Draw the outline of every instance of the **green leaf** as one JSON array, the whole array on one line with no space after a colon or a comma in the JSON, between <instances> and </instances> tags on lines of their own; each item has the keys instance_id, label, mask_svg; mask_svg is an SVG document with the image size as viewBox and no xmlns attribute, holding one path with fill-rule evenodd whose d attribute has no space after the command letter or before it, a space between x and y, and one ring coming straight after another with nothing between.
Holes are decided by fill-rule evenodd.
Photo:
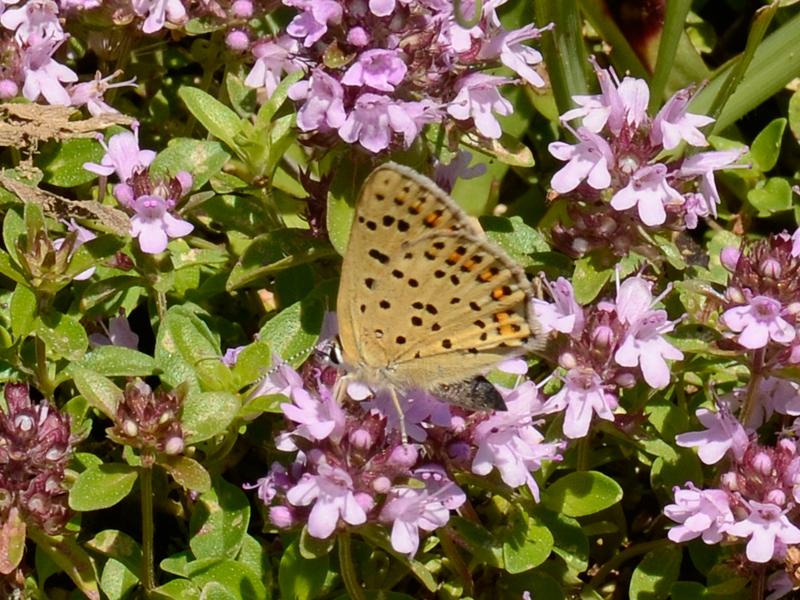
<instances>
[{"instance_id":1,"label":"green leaf","mask_svg":"<svg viewBox=\"0 0 800 600\"><path fill-rule=\"evenodd\" d=\"M191 113L210 133L225 143L233 150L239 150L235 138L241 128L241 121L234 111L226 106L204 91L194 87L182 86L178 91L178 95L184 102Z\"/></svg>"},{"instance_id":2,"label":"green leaf","mask_svg":"<svg viewBox=\"0 0 800 600\"><path fill-rule=\"evenodd\" d=\"M212 488L200 496L190 519L190 547L197 558L221 559L226 557L232 558L237 555L241 547L250 519L250 506L247 498L240 487L232 485L219 476L212 479Z\"/></svg>"},{"instance_id":3,"label":"green leaf","mask_svg":"<svg viewBox=\"0 0 800 600\"><path fill-rule=\"evenodd\" d=\"M85 546L90 549L109 557L113 558L121 563L130 571L137 574L141 572L142 564L142 554L141 549L137 541L124 532L118 530L108 529L100 532L91 539L85 542Z\"/></svg>"},{"instance_id":4,"label":"green leaf","mask_svg":"<svg viewBox=\"0 0 800 600\"><path fill-rule=\"evenodd\" d=\"M252 241L232 270L225 287L230 291L258 283L269 276L281 271L298 265L338 256L329 243L312 237L307 229L281 229L260 235Z\"/></svg>"},{"instance_id":5,"label":"green leaf","mask_svg":"<svg viewBox=\"0 0 800 600\"><path fill-rule=\"evenodd\" d=\"M263 599L268 600L267 590L256 572L249 565L229 559L218 561L214 559L203 559L191 562L187 566L188 573L192 582L204 591L199 598L230 598L236 600L243 598ZM213 595L209 592L217 585L222 595ZM219 593L214 589L215 594Z\"/></svg>"},{"instance_id":6,"label":"green leaf","mask_svg":"<svg viewBox=\"0 0 800 600\"><path fill-rule=\"evenodd\" d=\"M237 389L253 383L265 375L271 367L271 352L268 344L262 340L258 340L246 346L245 346L239 354L232 370Z\"/></svg>"},{"instance_id":7,"label":"green leaf","mask_svg":"<svg viewBox=\"0 0 800 600\"><path fill-rule=\"evenodd\" d=\"M310 600L317 597L323 588L329 568L329 561L328 554L314 559L303 558L299 551L297 541L295 541L286 548L281 557L278 574L280 597L286 600Z\"/></svg>"},{"instance_id":8,"label":"green leaf","mask_svg":"<svg viewBox=\"0 0 800 600\"><path fill-rule=\"evenodd\" d=\"M200 589L193 583L186 579L174 579L153 590L151 595L154 600L197 600L200 596Z\"/></svg>"},{"instance_id":9,"label":"green leaf","mask_svg":"<svg viewBox=\"0 0 800 600\"><path fill-rule=\"evenodd\" d=\"M100 600L100 593L98 588L97 573L94 562L79 543L75 535L61 535L51 536L35 528L29 528L28 535L36 544L38 549L43 552L68 575L81 593L89 600Z\"/></svg>"},{"instance_id":10,"label":"green leaf","mask_svg":"<svg viewBox=\"0 0 800 600\"><path fill-rule=\"evenodd\" d=\"M323 300L312 293L309 297L286 308L266 323L259 332L258 338L269 343L273 355L277 355L293 366L299 366L312 351L317 340L322 324L325 307ZM322 286L317 290L324 292Z\"/></svg>"},{"instance_id":11,"label":"green leaf","mask_svg":"<svg viewBox=\"0 0 800 600\"><path fill-rule=\"evenodd\" d=\"M268 100L261 107L257 115L255 125L256 129L269 129L275 115L280 107L284 104L288 97L289 88L294 84L304 78L305 74L301 69L285 76L278 85Z\"/></svg>"},{"instance_id":12,"label":"green leaf","mask_svg":"<svg viewBox=\"0 0 800 600\"><path fill-rule=\"evenodd\" d=\"M542 498L542 503L549 508L557 512L562 512L569 517L579 517L597 513L620 501L624 492L617 482L602 473L594 471L582 471L571 473L557 480L544 491Z\"/></svg>"},{"instance_id":13,"label":"green leaf","mask_svg":"<svg viewBox=\"0 0 800 600\"><path fill-rule=\"evenodd\" d=\"M669 597L672 586L676 581L679 574L682 555L682 550L680 546L670 544L648 553L641 561L632 574L629 591L631 600L662 600Z\"/></svg>"},{"instance_id":14,"label":"green leaf","mask_svg":"<svg viewBox=\"0 0 800 600\"><path fill-rule=\"evenodd\" d=\"M791 96L788 107L788 115L789 125L795 140L800 141L800 89L798 89Z\"/></svg>"},{"instance_id":15,"label":"green leaf","mask_svg":"<svg viewBox=\"0 0 800 600\"><path fill-rule=\"evenodd\" d=\"M25 549L26 533L26 526L16 506L12 506L0 526L0 574L7 575L15 570L21 561Z\"/></svg>"},{"instance_id":16,"label":"green leaf","mask_svg":"<svg viewBox=\"0 0 800 600\"><path fill-rule=\"evenodd\" d=\"M594 300L598 295L614 273L614 268L602 267L596 254L590 254L575 261L575 267L572 278L576 301L581 304L586 304Z\"/></svg>"},{"instance_id":17,"label":"green leaf","mask_svg":"<svg viewBox=\"0 0 800 600\"><path fill-rule=\"evenodd\" d=\"M150 167L153 173L174 176L181 171L191 172L192 177L192 189L199 189L212 177L220 173L230 156L220 143L215 141L197 140L186 138L172 139L167 148L159 153Z\"/></svg>"},{"instance_id":18,"label":"green leaf","mask_svg":"<svg viewBox=\"0 0 800 600\"><path fill-rule=\"evenodd\" d=\"M98 410L112 420L116 418L117 405L123 400L123 392L108 378L78 364L74 363L68 369L78 390L91 406Z\"/></svg>"},{"instance_id":19,"label":"green leaf","mask_svg":"<svg viewBox=\"0 0 800 600\"><path fill-rule=\"evenodd\" d=\"M73 510L80 511L97 510L114 506L129 494L138 476L138 472L133 468L125 464L117 463L108 463L98 466L92 466L79 474L70 491L69 498L69 505Z\"/></svg>"},{"instance_id":20,"label":"green leaf","mask_svg":"<svg viewBox=\"0 0 800 600\"><path fill-rule=\"evenodd\" d=\"M88 336L77 318L53 310L36 319L35 327L36 335L45 342L48 352L58 357L70 360L81 360L88 345Z\"/></svg>"},{"instance_id":21,"label":"green leaf","mask_svg":"<svg viewBox=\"0 0 800 600\"><path fill-rule=\"evenodd\" d=\"M503 545L502 543L504 567L511 574L521 573L534 568L545 561L553 548L554 540L553 536L547 527L539 523L535 517L527 515L521 509L511 513L511 526L503 531Z\"/></svg>"},{"instance_id":22,"label":"green leaf","mask_svg":"<svg viewBox=\"0 0 800 600\"><path fill-rule=\"evenodd\" d=\"M167 471L174 480L185 489L203 493L209 491L211 487L211 480L210 476L204 467L197 461L189 457L178 455L176 456L161 456L158 461L158 464Z\"/></svg>"},{"instance_id":23,"label":"green leaf","mask_svg":"<svg viewBox=\"0 0 800 600\"><path fill-rule=\"evenodd\" d=\"M787 118L777 118L768 124L756 137L750 147L750 153L757 168L762 172L766 172L772 169L777 162L780 152L781 144L783 135L787 122Z\"/></svg>"},{"instance_id":24,"label":"green leaf","mask_svg":"<svg viewBox=\"0 0 800 600\"><path fill-rule=\"evenodd\" d=\"M240 398L235 394L223 392L201 392L190 390L184 401L181 422L185 432L187 444L195 444L224 432L233 420L240 408Z\"/></svg>"},{"instance_id":25,"label":"green leaf","mask_svg":"<svg viewBox=\"0 0 800 600\"><path fill-rule=\"evenodd\" d=\"M98 347L84 356L76 365L107 377L124 376L147 376L153 374L156 368L155 361L151 356L130 348L119 346L108 345Z\"/></svg>"},{"instance_id":26,"label":"green leaf","mask_svg":"<svg viewBox=\"0 0 800 600\"><path fill-rule=\"evenodd\" d=\"M551 249L541 232L525 224L519 216L509 218L488 216L481 217L480 221L488 237L504 249L514 261L524 268L538 263L531 255L535 253L547 252Z\"/></svg>"},{"instance_id":27,"label":"green leaf","mask_svg":"<svg viewBox=\"0 0 800 600\"><path fill-rule=\"evenodd\" d=\"M232 389L232 377L230 371L222 362L217 340L203 320L187 308L182 306L173 306L168 311L159 328L156 343L155 357L157 365L165 373L175 375L167 368L166 359L172 356L179 358L197 377L205 389L217 391ZM175 387L184 381L172 377L168 382Z\"/></svg>"},{"instance_id":28,"label":"green leaf","mask_svg":"<svg viewBox=\"0 0 800 600\"><path fill-rule=\"evenodd\" d=\"M17 265L12 260L8 253L0 250L0 273L18 284L28 284L27 280ZM9 212L8 214L13 214Z\"/></svg>"},{"instance_id":29,"label":"green leaf","mask_svg":"<svg viewBox=\"0 0 800 600\"><path fill-rule=\"evenodd\" d=\"M589 561L589 542L578 521L565 515L548 510L537 504L535 514L541 523L548 528L554 539L554 546L553 551L557 554L576 572L585 571L588 567Z\"/></svg>"},{"instance_id":30,"label":"green leaf","mask_svg":"<svg viewBox=\"0 0 800 600\"><path fill-rule=\"evenodd\" d=\"M89 183L97 178L98 175L83 168L85 162L99 163L104 155L104 150L96 140L87 138L68 139L56 145L54 151L46 151L39 156L38 165L43 171L43 182L59 187L70 188Z\"/></svg>"},{"instance_id":31,"label":"green leaf","mask_svg":"<svg viewBox=\"0 0 800 600\"><path fill-rule=\"evenodd\" d=\"M759 217L768 217L775 213L792 209L792 191L791 186L786 179L779 177L772 177L764 181L759 181L756 187L748 192L747 197L750 204L758 210Z\"/></svg>"},{"instance_id":32,"label":"green leaf","mask_svg":"<svg viewBox=\"0 0 800 600\"><path fill-rule=\"evenodd\" d=\"M2 231L5 248L14 264L14 268L18 271L20 270L16 267L21 264L17 252L17 244L21 237L26 234L25 222L21 216L17 211L19 209L11 209L5 212L3 219L3 227ZM27 282L23 277L22 282Z\"/></svg>"},{"instance_id":33,"label":"green leaf","mask_svg":"<svg viewBox=\"0 0 800 600\"><path fill-rule=\"evenodd\" d=\"M18 339L22 339L26 337L33 331L35 323L35 318L37 310L37 301L36 296L32 290L24 285L18 283L11 298L9 310L11 329L14 335Z\"/></svg>"},{"instance_id":34,"label":"green leaf","mask_svg":"<svg viewBox=\"0 0 800 600\"><path fill-rule=\"evenodd\" d=\"M139 580L138 576L119 561L113 558L109 558L103 566L100 582L100 588L110 600L123 600L134 587L138 584Z\"/></svg>"}]
</instances>

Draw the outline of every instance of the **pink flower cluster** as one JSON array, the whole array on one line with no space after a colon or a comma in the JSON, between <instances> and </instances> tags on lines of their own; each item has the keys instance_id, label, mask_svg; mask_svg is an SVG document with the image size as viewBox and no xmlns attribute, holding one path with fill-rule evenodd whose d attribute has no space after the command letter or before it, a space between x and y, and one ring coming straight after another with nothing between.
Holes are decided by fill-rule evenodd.
<instances>
[{"instance_id":1,"label":"pink flower cluster","mask_svg":"<svg viewBox=\"0 0 800 600\"><path fill-rule=\"evenodd\" d=\"M452 474L465 471L488 477L495 469L505 485L515 488L525 485L538 500L539 488L532 474L546 461L559 460L560 443L545 443L533 419L542 409L536 386L529 381L512 390L500 390L508 408L506 412L470 413L442 402L420 391L401 396L407 431L413 442L401 443L395 407L379 391L360 403L347 397L340 406L334 397L339 375L335 368L312 360L301 373L280 362L254 395L282 393L292 401L280 406L289 426L276 439L279 450L295 453L288 466L276 462L267 475L252 486L269 509L269 520L280 529L308 524L308 533L317 538L328 538L339 528L373 522L390 527L391 545L398 552L412 556L418 551L421 535L443 526L467 499L465 493L454 483Z\"/></svg>"},{"instance_id":2,"label":"pink flower cluster","mask_svg":"<svg viewBox=\"0 0 800 600\"><path fill-rule=\"evenodd\" d=\"M680 360L684 355L662 336L674 329L675 322L668 319L666 311L652 307L659 300L653 298L650 283L640 277L631 277L618 285L615 302L602 301L587 307L580 306L575 300L571 284L564 277L547 284L554 302L533 299L533 308L544 331L557 333L555 343L559 345L559 364L565 371L563 387L544 404L543 411L549 413L565 411L563 434L569 438L580 438L588 433L593 414L604 420L613 421L620 390L632 387L641 377L653 389L665 388L671 379L667 360Z\"/></svg>"},{"instance_id":3,"label":"pink flower cluster","mask_svg":"<svg viewBox=\"0 0 800 600\"><path fill-rule=\"evenodd\" d=\"M331 144L338 138L376 153L394 145L408 148L426 124L450 119L464 129L475 129L486 138L499 138L502 134L497 115L510 115L513 106L499 93L499 87L513 82L512 78L484 73L485 68L504 65L529 85L544 86L544 81L534 68L543 59L537 51L523 43L539 36L542 30L530 25L510 32L502 27L495 10L506 0L484 0L479 22L469 30L458 24L452 3L426 0L359 0L348 2L330 0L282 0L299 11L282 36L257 42L252 50L256 60L245 84L262 89L270 96L284 74L302 71L309 76L292 87L289 95L300 104L297 119L298 128L313 135L314 143ZM475 9L474 2L464 1L461 8L468 14Z\"/></svg>"},{"instance_id":4,"label":"pink flower cluster","mask_svg":"<svg viewBox=\"0 0 800 600\"><path fill-rule=\"evenodd\" d=\"M177 216L174 211L178 200L192 188L192 176L187 172L181 171L172 179L155 181L149 174L148 167L155 157L155 151L139 149L138 128L134 127L134 132L124 132L112 136L106 145L101 136L99 140L106 151L100 163L85 163L84 168L103 177L116 174L120 182L114 188L114 195L123 207L133 214L131 221L131 235L138 239L141 250L146 253L155 254L165 251L169 239L187 236L193 229L193 225Z\"/></svg>"},{"instance_id":5,"label":"pink flower cluster","mask_svg":"<svg viewBox=\"0 0 800 600\"><path fill-rule=\"evenodd\" d=\"M551 187L558 195L568 195L571 200L569 207L574 226L559 226L554 233L557 240L571 255L581 255L595 248L609 246L621 256L636 242L639 223L651 227L696 228L699 217L715 216L720 199L714 176L715 171L731 167L741 154L740 150L712 151L688 154L679 150L682 143L694 148L707 146L708 142L700 129L713 122L712 118L687 112L690 90L679 90L653 118L648 114L649 90L645 80L627 77L620 81L612 70L603 69L594 63L601 90L599 95L573 97L578 107L563 114L561 120L577 139L577 143L554 142L549 145L550 154L567 163L552 177ZM575 129L567 123L577 121L581 124Z\"/></svg>"}]
</instances>

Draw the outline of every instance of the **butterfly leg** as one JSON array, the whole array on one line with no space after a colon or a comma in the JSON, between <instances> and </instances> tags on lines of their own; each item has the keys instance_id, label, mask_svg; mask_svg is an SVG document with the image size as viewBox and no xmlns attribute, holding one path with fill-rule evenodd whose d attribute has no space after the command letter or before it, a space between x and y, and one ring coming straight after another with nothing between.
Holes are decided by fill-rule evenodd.
<instances>
[{"instance_id":1,"label":"butterfly leg","mask_svg":"<svg viewBox=\"0 0 800 600\"><path fill-rule=\"evenodd\" d=\"M399 426L402 444L407 444L408 442L407 434L405 424L405 419L403 410L398 397L394 388L390 387L389 390L392 402L396 410L399 420Z\"/></svg>"}]
</instances>

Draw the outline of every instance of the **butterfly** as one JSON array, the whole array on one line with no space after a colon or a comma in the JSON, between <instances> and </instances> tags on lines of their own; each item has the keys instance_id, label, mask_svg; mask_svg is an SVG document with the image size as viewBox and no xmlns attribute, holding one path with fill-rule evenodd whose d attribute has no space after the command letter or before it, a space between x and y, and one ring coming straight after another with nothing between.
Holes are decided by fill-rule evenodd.
<instances>
[{"instance_id":1,"label":"butterfly","mask_svg":"<svg viewBox=\"0 0 800 600\"><path fill-rule=\"evenodd\" d=\"M482 375L502 361L540 347L545 342L531 307L532 288L523 270L485 235L441 188L428 178L407 167L388 162L372 171L361 188L342 268L337 304L341 358L351 377L376 389L388 389L397 407L396 390L423 389L442 400L473 410L506 409L498 390Z\"/></svg>"}]
</instances>

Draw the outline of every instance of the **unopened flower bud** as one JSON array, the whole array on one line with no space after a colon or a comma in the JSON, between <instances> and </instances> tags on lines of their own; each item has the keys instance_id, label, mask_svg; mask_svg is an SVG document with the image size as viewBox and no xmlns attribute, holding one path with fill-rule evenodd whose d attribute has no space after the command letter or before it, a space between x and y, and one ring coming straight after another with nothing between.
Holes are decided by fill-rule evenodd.
<instances>
[{"instance_id":1,"label":"unopened flower bud","mask_svg":"<svg viewBox=\"0 0 800 600\"><path fill-rule=\"evenodd\" d=\"M387 462L394 465L405 468L410 468L417 462L418 456L418 452L416 446L409 444L404 444L394 448L391 453Z\"/></svg>"},{"instance_id":2,"label":"unopened flower bud","mask_svg":"<svg viewBox=\"0 0 800 600\"><path fill-rule=\"evenodd\" d=\"M620 373L615 379L616 383L621 387L626 388L631 388L636 385L636 377L631 373Z\"/></svg>"},{"instance_id":3,"label":"unopened flower bud","mask_svg":"<svg viewBox=\"0 0 800 600\"><path fill-rule=\"evenodd\" d=\"M726 291L726 295L731 302L735 304L747 304L747 299L739 288L733 287L729 287Z\"/></svg>"},{"instance_id":4,"label":"unopened flower bud","mask_svg":"<svg viewBox=\"0 0 800 600\"><path fill-rule=\"evenodd\" d=\"M123 422L122 428L125 435L132 438L137 436L138 432L138 425L132 420L128 419Z\"/></svg>"},{"instance_id":5,"label":"unopened flower bud","mask_svg":"<svg viewBox=\"0 0 800 600\"><path fill-rule=\"evenodd\" d=\"M777 279L781 276L782 270L779 261L772 257L768 257L760 264L760 270L763 276L773 279Z\"/></svg>"},{"instance_id":6,"label":"unopened flower bud","mask_svg":"<svg viewBox=\"0 0 800 600\"><path fill-rule=\"evenodd\" d=\"M738 248L729 246L723 248L720 254L720 261L724 268L731 272L735 271L739 259L741 254Z\"/></svg>"},{"instance_id":7,"label":"unopened flower bud","mask_svg":"<svg viewBox=\"0 0 800 600\"><path fill-rule=\"evenodd\" d=\"M734 473L729 471L720 476L720 482L723 487L729 491L733 492L738 491L739 488L737 475Z\"/></svg>"},{"instance_id":8,"label":"unopened flower bud","mask_svg":"<svg viewBox=\"0 0 800 600\"><path fill-rule=\"evenodd\" d=\"M252 17L253 13L253 2L250 0L235 0L231 5L231 11L234 17L246 19Z\"/></svg>"},{"instance_id":9,"label":"unopened flower bud","mask_svg":"<svg viewBox=\"0 0 800 600\"><path fill-rule=\"evenodd\" d=\"M0 82L0 99L4 100L16 97L19 91L17 83L9 79L2 79Z\"/></svg>"},{"instance_id":10,"label":"unopened flower bud","mask_svg":"<svg viewBox=\"0 0 800 600\"><path fill-rule=\"evenodd\" d=\"M290 528L294 523L294 517L291 510L285 506L274 506L269 508L269 520L277 527L283 529Z\"/></svg>"},{"instance_id":11,"label":"unopened flower bud","mask_svg":"<svg viewBox=\"0 0 800 600\"><path fill-rule=\"evenodd\" d=\"M597 229L598 233L604 236L608 236L616 230L618 226L616 221L606 215L601 221Z\"/></svg>"},{"instance_id":12,"label":"unopened flower bud","mask_svg":"<svg viewBox=\"0 0 800 600\"><path fill-rule=\"evenodd\" d=\"M783 506L786 501L786 495L782 490L778 489L773 489L768 492L765 497L765 502L770 502L778 506Z\"/></svg>"},{"instance_id":13,"label":"unopened flower bud","mask_svg":"<svg viewBox=\"0 0 800 600\"><path fill-rule=\"evenodd\" d=\"M347 35L347 41L351 44L358 47L362 47L367 45L370 41L370 36L364 28L358 26L351 28Z\"/></svg>"},{"instance_id":14,"label":"unopened flower bud","mask_svg":"<svg viewBox=\"0 0 800 600\"><path fill-rule=\"evenodd\" d=\"M565 369L569 370L575 368L577 365L577 361L575 355L569 352L563 352L559 357L558 361L560 366Z\"/></svg>"},{"instance_id":15,"label":"unopened flower bud","mask_svg":"<svg viewBox=\"0 0 800 600\"><path fill-rule=\"evenodd\" d=\"M349 440L352 446L361 450L367 450L374 444L374 440L370 432L366 429L362 428L358 428L349 433Z\"/></svg>"},{"instance_id":16,"label":"unopened flower bud","mask_svg":"<svg viewBox=\"0 0 800 600\"><path fill-rule=\"evenodd\" d=\"M365 512L371 511L375 504L374 498L370 495L364 492L358 492L354 494L354 496L357 503Z\"/></svg>"},{"instance_id":17,"label":"unopened flower bud","mask_svg":"<svg viewBox=\"0 0 800 600\"><path fill-rule=\"evenodd\" d=\"M184 449L184 442L182 438L178 436L175 436L168 439L164 446L164 452L168 455L177 455L182 453Z\"/></svg>"},{"instance_id":18,"label":"unopened flower bud","mask_svg":"<svg viewBox=\"0 0 800 600\"><path fill-rule=\"evenodd\" d=\"M613 330L608 325L599 325L592 333L591 339L594 345L601 349L608 348L613 344L614 338Z\"/></svg>"},{"instance_id":19,"label":"unopened flower bud","mask_svg":"<svg viewBox=\"0 0 800 600\"><path fill-rule=\"evenodd\" d=\"M242 52L248 49L250 42L249 37L245 31L235 29L232 30L226 35L225 40L226 45L232 50L238 52Z\"/></svg>"},{"instance_id":20,"label":"unopened flower bud","mask_svg":"<svg viewBox=\"0 0 800 600\"><path fill-rule=\"evenodd\" d=\"M458 434L463 432L466 428L466 420L462 416L458 415L453 415L450 419L450 428L454 434Z\"/></svg>"},{"instance_id":21,"label":"unopened flower bud","mask_svg":"<svg viewBox=\"0 0 800 600\"><path fill-rule=\"evenodd\" d=\"M372 483L372 487L377 493L384 494L388 492L392 485L390 479L384 476L378 476Z\"/></svg>"},{"instance_id":22,"label":"unopened flower bud","mask_svg":"<svg viewBox=\"0 0 800 600\"><path fill-rule=\"evenodd\" d=\"M792 315L797 315L800 311L800 302L791 302L787 307L787 312Z\"/></svg>"},{"instance_id":23,"label":"unopened flower bud","mask_svg":"<svg viewBox=\"0 0 800 600\"><path fill-rule=\"evenodd\" d=\"M767 452L758 452L752 457L751 465L756 471L762 474L767 475L771 473L773 466L773 461Z\"/></svg>"}]
</instances>

